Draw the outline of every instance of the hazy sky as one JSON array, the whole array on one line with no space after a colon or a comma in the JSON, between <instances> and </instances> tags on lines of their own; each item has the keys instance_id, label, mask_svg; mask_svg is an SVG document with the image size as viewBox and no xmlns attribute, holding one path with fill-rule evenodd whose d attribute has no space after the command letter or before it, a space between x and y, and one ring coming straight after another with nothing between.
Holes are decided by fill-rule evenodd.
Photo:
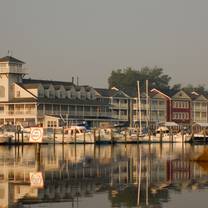
<instances>
[{"instance_id":1,"label":"hazy sky","mask_svg":"<svg viewBox=\"0 0 208 208\"><path fill-rule=\"evenodd\" d=\"M208 0L72 0L0 0L0 56L6 56L8 50L13 50L13 56L26 62L27 66L30 70L30 77L37 78L70 81L72 76L79 76L80 84L87 84L97 87L107 87L107 79L113 69L122 68L129 66L136 68L140 68L144 66L158 66L164 68L165 72L172 76L174 83L208 84Z\"/></svg>"}]
</instances>

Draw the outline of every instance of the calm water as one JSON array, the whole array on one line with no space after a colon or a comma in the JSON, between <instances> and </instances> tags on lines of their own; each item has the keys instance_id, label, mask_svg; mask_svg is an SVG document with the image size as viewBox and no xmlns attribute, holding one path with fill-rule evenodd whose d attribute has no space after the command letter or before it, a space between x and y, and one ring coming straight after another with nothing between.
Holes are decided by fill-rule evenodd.
<instances>
[{"instance_id":1,"label":"calm water","mask_svg":"<svg viewBox=\"0 0 208 208\"><path fill-rule=\"evenodd\" d=\"M59 145L41 146L39 155L36 146L10 147L0 146L0 207L48 207L52 208L61 207L90 208L97 207L101 208L114 207L162 207L166 208L185 207L207 207L208 199L208 162L193 162L192 159L203 154L206 150L206 146L196 146L177 144L155 144L153 145L117 145L113 146L107 145L102 146L88 145ZM30 182L30 173L36 173L38 172L42 173L44 184L43 188L37 188ZM37 183L36 185L41 186L41 178Z\"/></svg>"}]
</instances>

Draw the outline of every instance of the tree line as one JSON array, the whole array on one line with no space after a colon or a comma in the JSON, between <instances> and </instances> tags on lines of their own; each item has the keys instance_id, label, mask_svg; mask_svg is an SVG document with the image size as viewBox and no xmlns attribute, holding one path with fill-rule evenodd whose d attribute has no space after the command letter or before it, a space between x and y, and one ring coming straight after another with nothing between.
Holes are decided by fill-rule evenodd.
<instances>
[{"instance_id":1,"label":"tree line","mask_svg":"<svg viewBox=\"0 0 208 208\"><path fill-rule=\"evenodd\" d=\"M208 96L208 91L205 87L204 85L192 86L194 85L190 84L183 86L180 84L175 84L171 86L170 82L172 78L167 74L165 74L163 69L158 67L151 68L147 67L143 67L143 68L137 70L130 67L126 67L128 68L114 70L112 71L110 76L108 79L109 88L114 87L118 88L118 89L122 90L131 96L136 96L137 94L137 81L140 81L140 86L141 92L145 91L145 84L146 80L149 80L149 89L156 88L161 91L171 96L181 89L185 90L188 94L194 91L200 94L202 94Z\"/></svg>"}]
</instances>

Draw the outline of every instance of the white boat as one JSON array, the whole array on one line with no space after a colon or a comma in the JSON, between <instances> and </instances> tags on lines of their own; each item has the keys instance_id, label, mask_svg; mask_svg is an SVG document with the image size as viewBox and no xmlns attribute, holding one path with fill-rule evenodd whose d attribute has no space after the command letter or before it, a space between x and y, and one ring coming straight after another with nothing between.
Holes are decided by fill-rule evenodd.
<instances>
[{"instance_id":1,"label":"white boat","mask_svg":"<svg viewBox=\"0 0 208 208\"><path fill-rule=\"evenodd\" d=\"M172 142L177 143L188 142L190 140L191 136L187 134L184 134L184 139L182 136L181 132L177 133L171 133L171 131L166 127L162 127L164 126L157 128L155 135L151 135L150 138L147 134L144 138L143 136L141 142L148 142L157 143L161 142L166 143L170 143Z\"/></svg>"},{"instance_id":2,"label":"white boat","mask_svg":"<svg viewBox=\"0 0 208 208\"><path fill-rule=\"evenodd\" d=\"M64 143L93 143L95 142L94 135L92 132L88 132L85 127L81 126L73 126L65 128L64 129L64 135L63 133L63 129L60 129L60 131L56 131L55 136L55 142L58 143L62 143L62 142L64 138Z\"/></svg>"},{"instance_id":3,"label":"white boat","mask_svg":"<svg viewBox=\"0 0 208 208\"><path fill-rule=\"evenodd\" d=\"M11 126L7 126L7 129L6 126L1 126L0 129L0 143L11 143L14 136L14 130L9 127Z\"/></svg>"},{"instance_id":4,"label":"white boat","mask_svg":"<svg viewBox=\"0 0 208 208\"><path fill-rule=\"evenodd\" d=\"M116 143L120 141L121 139L122 137L123 139L123 134L118 131L118 130L111 128L107 128L103 129L99 129L97 132L96 130L96 143Z\"/></svg>"},{"instance_id":5,"label":"white boat","mask_svg":"<svg viewBox=\"0 0 208 208\"><path fill-rule=\"evenodd\" d=\"M0 143L11 143L13 137L14 136L6 132L0 132Z\"/></svg>"}]
</instances>

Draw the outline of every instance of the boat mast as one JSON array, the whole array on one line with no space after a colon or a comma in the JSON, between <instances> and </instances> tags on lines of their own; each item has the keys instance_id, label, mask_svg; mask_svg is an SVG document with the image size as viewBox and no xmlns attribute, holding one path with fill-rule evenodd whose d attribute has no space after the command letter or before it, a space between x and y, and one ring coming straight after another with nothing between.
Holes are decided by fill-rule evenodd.
<instances>
[{"instance_id":1,"label":"boat mast","mask_svg":"<svg viewBox=\"0 0 208 208\"><path fill-rule=\"evenodd\" d=\"M148 80L146 80L146 128L150 127L149 126L149 101L148 88L149 88L148 85Z\"/></svg>"},{"instance_id":2,"label":"boat mast","mask_svg":"<svg viewBox=\"0 0 208 208\"><path fill-rule=\"evenodd\" d=\"M140 136L142 134L142 130L141 117L141 103L140 88L140 83L141 82L137 81L137 85L138 95L138 100L139 114L139 119L138 117L139 121L139 128Z\"/></svg>"}]
</instances>

